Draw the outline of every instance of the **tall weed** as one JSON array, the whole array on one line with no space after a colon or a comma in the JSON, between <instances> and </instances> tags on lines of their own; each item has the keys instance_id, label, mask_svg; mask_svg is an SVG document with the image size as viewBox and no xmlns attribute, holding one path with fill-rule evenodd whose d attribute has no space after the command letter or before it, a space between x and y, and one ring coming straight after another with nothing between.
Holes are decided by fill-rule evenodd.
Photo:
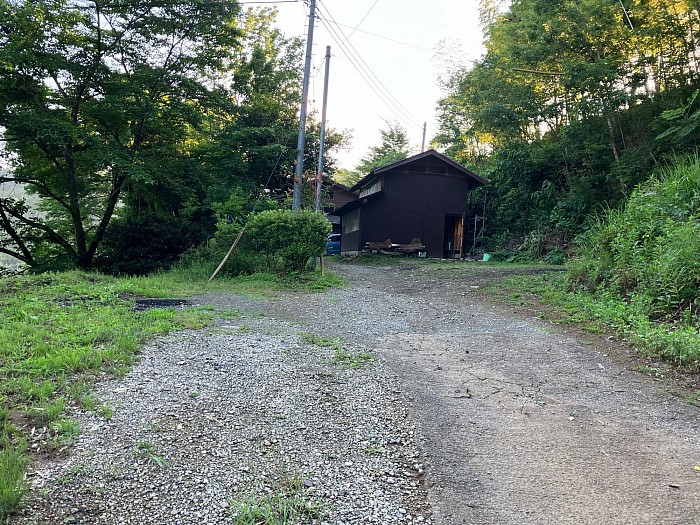
<instances>
[{"instance_id":1,"label":"tall weed","mask_svg":"<svg viewBox=\"0 0 700 525\"><path fill-rule=\"evenodd\" d=\"M578 238L580 258L571 265L569 273L570 284L598 293L604 290L619 297L645 319L635 323L639 343L654 353L684 364L696 363L700 355L700 338L698 334L700 301L700 159L695 157L681 161L659 172L635 190L623 209L610 211L604 216L595 217L588 232Z\"/></svg>"},{"instance_id":2,"label":"tall weed","mask_svg":"<svg viewBox=\"0 0 700 525\"><path fill-rule=\"evenodd\" d=\"M24 452L27 444L23 442L17 445L4 446L0 451L0 523L4 523L9 514L15 510L20 504L28 489L28 485L25 479L25 470L30 458Z\"/></svg>"}]
</instances>

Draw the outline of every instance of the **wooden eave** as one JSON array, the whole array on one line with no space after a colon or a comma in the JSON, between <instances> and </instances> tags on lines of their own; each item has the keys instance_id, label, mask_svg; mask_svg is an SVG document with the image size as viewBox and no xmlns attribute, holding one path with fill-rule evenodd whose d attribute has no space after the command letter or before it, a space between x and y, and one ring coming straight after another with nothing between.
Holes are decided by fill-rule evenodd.
<instances>
[{"instance_id":1,"label":"wooden eave","mask_svg":"<svg viewBox=\"0 0 700 525\"><path fill-rule=\"evenodd\" d=\"M386 191L382 190L367 196L362 197L348 203L332 212L333 215L342 216L355 210L361 207L368 202L377 198L383 195Z\"/></svg>"}]
</instances>

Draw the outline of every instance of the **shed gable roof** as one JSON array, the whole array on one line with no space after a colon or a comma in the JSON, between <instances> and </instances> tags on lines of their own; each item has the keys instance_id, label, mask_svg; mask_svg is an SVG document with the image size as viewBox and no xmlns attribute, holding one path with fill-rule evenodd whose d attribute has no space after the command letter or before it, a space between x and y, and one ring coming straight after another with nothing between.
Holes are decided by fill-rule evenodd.
<instances>
[{"instance_id":1,"label":"shed gable roof","mask_svg":"<svg viewBox=\"0 0 700 525\"><path fill-rule=\"evenodd\" d=\"M367 175L350 188L351 191L357 191L364 187L371 185L375 178L382 174L393 171L414 163L419 163L427 159L435 160L443 164L469 179L473 182L474 188L488 184L486 180L440 153L432 149L430 149L424 152L390 164L374 169Z\"/></svg>"}]
</instances>

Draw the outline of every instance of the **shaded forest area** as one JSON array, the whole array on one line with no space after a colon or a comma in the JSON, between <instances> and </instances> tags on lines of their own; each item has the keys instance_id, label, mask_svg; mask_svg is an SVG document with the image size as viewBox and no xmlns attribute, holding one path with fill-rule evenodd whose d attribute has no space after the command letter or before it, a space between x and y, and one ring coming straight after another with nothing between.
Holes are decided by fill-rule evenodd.
<instances>
[{"instance_id":1,"label":"shaded forest area","mask_svg":"<svg viewBox=\"0 0 700 525\"><path fill-rule=\"evenodd\" d=\"M516 0L512 2L482 0L480 16L485 33L486 54L476 63L450 65L442 80L447 95L439 102L440 133L434 141L452 156L492 182L486 192L487 248L516 249L538 257L555 248L564 249L590 225L590 218L623 204L637 185L647 180L654 170L674 163L677 156L692 154L700 143L699 59L700 21L697 1L657 0ZM483 214L484 195L474 195L474 213Z\"/></svg>"},{"instance_id":2,"label":"shaded forest area","mask_svg":"<svg viewBox=\"0 0 700 525\"><path fill-rule=\"evenodd\" d=\"M235 2L129 2L53 0L0 0L0 115L7 172L0 173L0 183L21 185L40 205L29 207L17 191L0 195L0 252L36 269L96 268L115 273L141 273L169 266L185 252L244 222L248 214L273 207L266 188L282 201L292 182L300 95L301 41L285 38L275 27L274 10L242 10ZM700 20L697 1L621 0L481 0L480 9L486 52L476 63L462 64L454 49L444 49L443 98L438 105L440 129L432 144L491 181L490 187L472 194L472 213L488 217L484 248L504 254L563 261L575 245L575 239L605 211L622 207L635 188L659 169L694 151L700 142L699 60ZM379 146L370 150L351 176L408 155L405 133L390 124ZM310 119L304 167L312 173L317 164L318 124ZM334 152L349 140L341 132L326 133L326 173L335 173ZM136 259L150 259L142 267L128 267Z\"/></svg>"},{"instance_id":3,"label":"shaded forest area","mask_svg":"<svg viewBox=\"0 0 700 525\"><path fill-rule=\"evenodd\" d=\"M286 38L275 27L274 9L242 10L237 2L151 1L0 0L0 127L6 171L0 172L0 181L9 190L18 184L24 191L8 191L0 196L0 252L36 269L96 268L117 273L142 273L170 266L182 253L214 236L218 223L240 220L236 214L270 208L268 187L280 201L292 185L291 175L296 157L301 75L302 41ZM315 172L319 126L311 116L304 160L307 169ZM326 133L327 171L334 171L333 150L345 139L333 130ZM26 193L39 200L38 206L27 206ZM132 259L141 259L145 262L134 268Z\"/></svg>"}]
</instances>

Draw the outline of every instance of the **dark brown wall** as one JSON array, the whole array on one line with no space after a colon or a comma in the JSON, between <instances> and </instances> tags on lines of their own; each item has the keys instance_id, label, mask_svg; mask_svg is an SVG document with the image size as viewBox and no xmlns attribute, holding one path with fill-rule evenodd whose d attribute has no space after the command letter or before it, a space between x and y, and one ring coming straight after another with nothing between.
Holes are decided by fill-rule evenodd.
<instances>
[{"instance_id":1,"label":"dark brown wall","mask_svg":"<svg viewBox=\"0 0 700 525\"><path fill-rule=\"evenodd\" d=\"M336 209L340 208L346 204L355 200L358 198L358 195L352 192L345 190L341 188L334 187L330 187L329 190L333 192L333 198L329 199L329 203ZM328 210L329 213L331 210Z\"/></svg>"},{"instance_id":2,"label":"dark brown wall","mask_svg":"<svg viewBox=\"0 0 700 525\"><path fill-rule=\"evenodd\" d=\"M362 212L360 246L369 241L383 241L389 237L394 243L409 243L414 238L418 238L425 244L428 257L442 257L444 236L445 215L464 215L466 208L468 182L465 177L448 173L444 165L433 167L427 164L418 166L410 165L407 170L385 174L384 195L380 198L363 205Z\"/></svg>"}]
</instances>

